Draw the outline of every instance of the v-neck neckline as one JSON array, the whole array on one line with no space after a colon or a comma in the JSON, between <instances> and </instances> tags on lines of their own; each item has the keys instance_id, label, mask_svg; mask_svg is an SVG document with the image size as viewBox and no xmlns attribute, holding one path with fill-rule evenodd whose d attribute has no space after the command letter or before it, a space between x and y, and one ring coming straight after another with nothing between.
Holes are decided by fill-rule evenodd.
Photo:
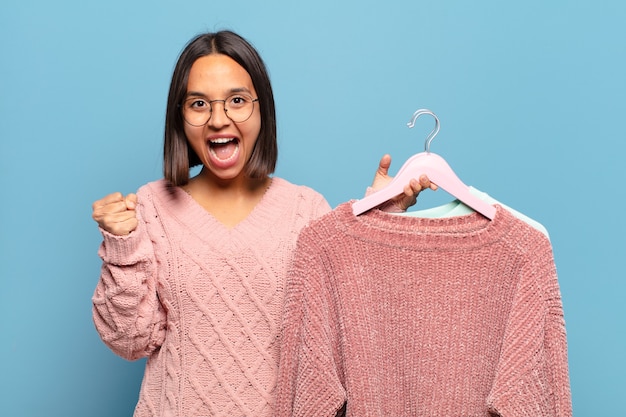
<instances>
[{"instance_id":1,"label":"v-neck neckline","mask_svg":"<svg viewBox=\"0 0 626 417\"><path fill-rule=\"evenodd\" d=\"M235 222L223 220L232 220L235 218L228 218L229 214L225 215L217 215L200 201L199 197L196 193L191 191L188 187L178 187L182 190L201 208L207 212L214 220L228 230L232 230L238 227L241 223L245 222L260 204L271 187L273 180L270 176L264 180L263 184L255 191L256 195L251 197L255 200L253 201L240 200L247 204L252 204L248 208L249 210L243 217L237 218ZM239 202L231 201L227 206L232 215L233 207L237 212ZM203 191L198 192L201 194L206 193ZM209 201L214 199L210 196ZM198 187L195 187L197 193ZM213 193L209 192L209 196Z\"/></svg>"},{"instance_id":2,"label":"v-neck neckline","mask_svg":"<svg viewBox=\"0 0 626 417\"><path fill-rule=\"evenodd\" d=\"M281 207L288 207L288 194L280 192L282 181L278 178L272 178L264 194L247 216L235 225L230 227L220 221L208 211L183 189L179 187L170 187L173 191L170 196L174 202L172 213L180 222L188 226L192 233L205 242L212 244L217 244L221 247L231 244L236 246L238 241L245 243L254 240L261 239L276 220L281 217Z\"/></svg>"}]
</instances>

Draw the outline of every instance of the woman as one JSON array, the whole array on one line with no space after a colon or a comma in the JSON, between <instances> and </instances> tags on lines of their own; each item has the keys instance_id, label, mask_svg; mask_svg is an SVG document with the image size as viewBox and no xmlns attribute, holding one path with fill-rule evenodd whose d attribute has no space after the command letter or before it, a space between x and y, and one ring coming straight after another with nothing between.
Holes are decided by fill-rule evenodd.
<instances>
[{"instance_id":1,"label":"woman","mask_svg":"<svg viewBox=\"0 0 626 417\"><path fill-rule=\"evenodd\" d=\"M99 252L104 264L93 298L94 323L104 342L117 354L130 360L148 357L135 416L271 416L279 350L279 329L285 277L299 231L310 221L331 210L325 199L312 189L272 176L277 158L276 123L272 89L264 63L254 48L245 40L231 31L203 34L193 39L181 53L173 74L167 105L164 154L164 178L141 187L136 195L111 194L93 203L93 216L104 236ZM419 190L432 186L426 177L410 183L395 203L404 208L414 203ZM391 159L387 155L382 158L372 187L379 188L391 179L386 175ZM203 165L198 175L189 179L190 167Z\"/></svg>"}]
</instances>

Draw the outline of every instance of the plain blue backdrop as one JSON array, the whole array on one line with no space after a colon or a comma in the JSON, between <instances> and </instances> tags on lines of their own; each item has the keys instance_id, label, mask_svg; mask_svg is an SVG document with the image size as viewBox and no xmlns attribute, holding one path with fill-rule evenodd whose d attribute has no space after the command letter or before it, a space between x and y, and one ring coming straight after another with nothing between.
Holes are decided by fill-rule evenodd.
<instances>
[{"instance_id":1,"label":"plain blue backdrop","mask_svg":"<svg viewBox=\"0 0 626 417\"><path fill-rule=\"evenodd\" d=\"M160 178L163 119L169 79L178 53L191 37L204 30L233 29L249 39L263 55L273 80L278 113L280 154L277 175L323 192L332 206L362 195L385 151L393 156L392 173L411 155L421 151L433 121L424 116L411 131L405 125L415 110L428 107L441 118L441 132L430 149L444 157L463 180L542 223L551 234L567 322L572 392L575 416L622 415L626 383L625 280L624 268L626 228L624 218L626 79L626 3L619 1L386 1L236 1L83 1L3 0L0 11L0 416L130 417L137 397L144 361L129 363L115 356L102 344L91 322L91 296L99 275L99 234L91 216L91 202L113 191L132 192L145 182ZM444 191L423 193L417 207L432 206L451 199Z\"/></svg>"}]
</instances>

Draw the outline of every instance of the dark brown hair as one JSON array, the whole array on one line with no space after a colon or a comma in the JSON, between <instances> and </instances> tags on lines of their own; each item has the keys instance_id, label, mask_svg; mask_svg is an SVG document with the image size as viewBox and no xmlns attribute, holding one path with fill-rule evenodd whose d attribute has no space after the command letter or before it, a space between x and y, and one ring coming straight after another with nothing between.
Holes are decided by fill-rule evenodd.
<instances>
[{"instance_id":1,"label":"dark brown hair","mask_svg":"<svg viewBox=\"0 0 626 417\"><path fill-rule=\"evenodd\" d=\"M275 107L273 93L267 70L263 61L253 46L242 37L231 31L221 31L198 35L189 42L180 54L172 76L167 103L164 138L163 171L165 179L177 186L188 184L189 178L189 169L202 163L189 144L184 132L184 122L180 109L187 92L188 75L193 64L197 59L210 54L221 54L229 56L245 69L250 76L258 97L261 116L261 126L258 138L249 160L246 165L246 174L252 178L261 178L274 172L278 151L277 147Z\"/></svg>"}]
</instances>

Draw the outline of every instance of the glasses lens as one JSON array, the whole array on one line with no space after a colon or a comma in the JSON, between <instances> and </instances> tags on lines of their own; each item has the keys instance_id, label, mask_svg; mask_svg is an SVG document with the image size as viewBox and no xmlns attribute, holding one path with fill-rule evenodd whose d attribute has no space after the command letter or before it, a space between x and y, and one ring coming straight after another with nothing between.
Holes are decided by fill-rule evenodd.
<instances>
[{"instance_id":1,"label":"glasses lens","mask_svg":"<svg viewBox=\"0 0 626 417\"><path fill-rule=\"evenodd\" d=\"M182 111L183 109L183 116L186 122L191 125L196 126L202 126L207 123L210 117L211 111L211 104L207 101L203 99L199 98L189 98L184 101Z\"/></svg>"},{"instance_id":2,"label":"glasses lens","mask_svg":"<svg viewBox=\"0 0 626 417\"><path fill-rule=\"evenodd\" d=\"M233 121L237 123L243 122L249 119L253 112L254 108L254 101L258 101L250 96L243 94L236 94L230 96L224 100L213 100L209 101L201 98L187 98L183 104L183 117L188 124L195 126L203 126L208 122L214 109L215 103L222 102L226 115ZM214 110L219 111L219 109Z\"/></svg>"},{"instance_id":3,"label":"glasses lens","mask_svg":"<svg viewBox=\"0 0 626 417\"><path fill-rule=\"evenodd\" d=\"M251 96L243 94L236 94L228 97L225 101L225 107L226 113L229 118L235 122L242 122L247 120L251 115L253 111L254 106L254 102Z\"/></svg>"}]
</instances>

